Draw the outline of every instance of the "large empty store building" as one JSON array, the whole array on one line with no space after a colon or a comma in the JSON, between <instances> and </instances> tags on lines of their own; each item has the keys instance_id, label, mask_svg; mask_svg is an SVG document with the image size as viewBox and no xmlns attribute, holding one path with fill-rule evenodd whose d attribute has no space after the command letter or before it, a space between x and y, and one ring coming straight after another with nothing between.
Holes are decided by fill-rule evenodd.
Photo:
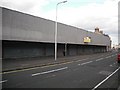
<instances>
[{"instance_id":1,"label":"large empty store building","mask_svg":"<svg viewBox=\"0 0 120 90\"><path fill-rule=\"evenodd\" d=\"M0 7L0 26L2 29L2 58L6 59L7 58L15 58L34 57L39 57L54 56L55 46L55 21L53 21L38 17L27 14L13 10L11 10L6 8ZM109 36L104 34L103 33L103 32L98 29L100 28L95 28L95 30L94 32L90 32L86 30L68 25L60 23L58 23L58 27L57 44L57 53L58 57L65 56L79 55L97 53L106 52L110 50L111 46L111 41Z\"/></svg>"}]
</instances>

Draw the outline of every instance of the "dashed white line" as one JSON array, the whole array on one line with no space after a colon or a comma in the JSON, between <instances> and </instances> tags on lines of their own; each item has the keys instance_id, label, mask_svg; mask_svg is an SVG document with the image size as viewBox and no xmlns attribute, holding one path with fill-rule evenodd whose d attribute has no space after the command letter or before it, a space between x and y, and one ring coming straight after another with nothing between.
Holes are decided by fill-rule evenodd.
<instances>
[{"instance_id":1,"label":"dashed white line","mask_svg":"<svg viewBox=\"0 0 120 90\"><path fill-rule=\"evenodd\" d=\"M74 61L77 62L85 60L88 60L90 58L87 58L85 59Z\"/></svg>"},{"instance_id":2,"label":"dashed white line","mask_svg":"<svg viewBox=\"0 0 120 90\"><path fill-rule=\"evenodd\" d=\"M105 58L110 58L112 56L109 56Z\"/></svg>"},{"instance_id":3,"label":"dashed white line","mask_svg":"<svg viewBox=\"0 0 120 90\"><path fill-rule=\"evenodd\" d=\"M108 65L111 67L112 67L112 65Z\"/></svg>"},{"instance_id":4,"label":"dashed white line","mask_svg":"<svg viewBox=\"0 0 120 90\"><path fill-rule=\"evenodd\" d=\"M77 64L80 65L82 64Z\"/></svg>"},{"instance_id":5,"label":"dashed white line","mask_svg":"<svg viewBox=\"0 0 120 90\"><path fill-rule=\"evenodd\" d=\"M90 61L88 62L83 63L81 64L77 64L80 65L84 65L92 62L94 61Z\"/></svg>"},{"instance_id":6,"label":"dashed white line","mask_svg":"<svg viewBox=\"0 0 120 90\"><path fill-rule=\"evenodd\" d=\"M8 81L9 80L3 80L5 81L0 81L0 84Z\"/></svg>"},{"instance_id":7,"label":"dashed white line","mask_svg":"<svg viewBox=\"0 0 120 90\"><path fill-rule=\"evenodd\" d=\"M57 69L44 72L33 74L31 75L33 76L46 74L55 72L63 70L69 68L67 67L63 67L65 68L61 68Z\"/></svg>"},{"instance_id":8,"label":"dashed white line","mask_svg":"<svg viewBox=\"0 0 120 90\"><path fill-rule=\"evenodd\" d=\"M109 57L104 57L107 59Z\"/></svg>"},{"instance_id":9,"label":"dashed white line","mask_svg":"<svg viewBox=\"0 0 120 90\"><path fill-rule=\"evenodd\" d=\"M95 61L99 61L104 59L102 58L98 59Z\"/></svg>"},{"instance_id":10,"label":"dashed white line","mask_svg":"<svg viewBox=\"0 0 120 90\"><path fill-rule=\"evenodd\" d=\"M117 72L120 68L120 67L117 69L106 78L98 84L91 90L94 90L98 88L98 87L106 81Z\"/></svg>"},{"instance_id":11,"label":"dashed white line","mask_svg":"<svg viewBox=\"0 0 120 90\"><path fill-rule=\"evenodd\" d=\"M113 58L115 55L112 55Z\"/></svg>"}]
</instances>

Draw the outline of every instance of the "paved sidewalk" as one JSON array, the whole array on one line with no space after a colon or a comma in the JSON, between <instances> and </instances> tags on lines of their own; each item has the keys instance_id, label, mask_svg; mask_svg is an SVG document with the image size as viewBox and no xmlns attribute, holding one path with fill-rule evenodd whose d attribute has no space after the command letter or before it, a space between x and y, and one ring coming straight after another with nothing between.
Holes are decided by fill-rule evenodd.
<instances>
[{"instance_id":1,"label":"paved sidewalk","mask_svg":"<svg viewBox=\"0 0 120 90\"><path fill-rule=\"evenodd\" d=\"M103 54L103 53L100 53L96 54L86 55L76 56L62 57L58 57L58 58L55 62L54 57L48 57L44 58L46 57L42 58L30 58L16 59L3 60L2 63L2 72L4 72L16 70L25 69L34 67L38 67L50 65L62 63L69 62L75 60L81 60L87 58L93 57L97 55L99 56ZM109 54L109 51L108 53L104 53L105 54Z\"/></svg>"}]
</instances>

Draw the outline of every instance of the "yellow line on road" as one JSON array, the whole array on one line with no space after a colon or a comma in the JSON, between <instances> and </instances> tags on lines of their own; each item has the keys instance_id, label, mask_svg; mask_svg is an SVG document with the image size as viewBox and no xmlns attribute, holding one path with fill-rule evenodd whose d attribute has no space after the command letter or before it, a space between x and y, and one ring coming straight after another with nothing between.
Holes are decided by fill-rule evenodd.
<instances>
[{"instance_id":1,"label":"yellow line on road","mask_svg":"<svg viewBox=\"0 0 120 90\"><path fill-rule=\"evenodd\" d=\"M70 62L65 62L58 64L49 65L45 66L42 66L38 67L40 66L31 68L19 70L10 71L1 73L0 74L6 74L19 72L31 70L41 68L45 68L54 66L67 64L70 63L75 62L73 61L68 61ZM49 64L51 64L50 62Z\"/></svg>"}]
</instances>

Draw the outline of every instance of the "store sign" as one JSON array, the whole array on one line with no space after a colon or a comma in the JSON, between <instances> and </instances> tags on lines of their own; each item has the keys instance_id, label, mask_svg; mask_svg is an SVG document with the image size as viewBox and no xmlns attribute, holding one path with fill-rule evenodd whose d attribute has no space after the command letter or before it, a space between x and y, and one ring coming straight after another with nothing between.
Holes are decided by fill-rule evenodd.
<instances>
[{"instance_id":1,"label":"store sign","mask_svg":"<svg viewBox=\"0 0 120 90\"><path fill-rule=\"evenodd\" d=\"M84 43L90 43L91 42L91 38L89 37L84 37Z\"/></svg>"}]
</instances>

